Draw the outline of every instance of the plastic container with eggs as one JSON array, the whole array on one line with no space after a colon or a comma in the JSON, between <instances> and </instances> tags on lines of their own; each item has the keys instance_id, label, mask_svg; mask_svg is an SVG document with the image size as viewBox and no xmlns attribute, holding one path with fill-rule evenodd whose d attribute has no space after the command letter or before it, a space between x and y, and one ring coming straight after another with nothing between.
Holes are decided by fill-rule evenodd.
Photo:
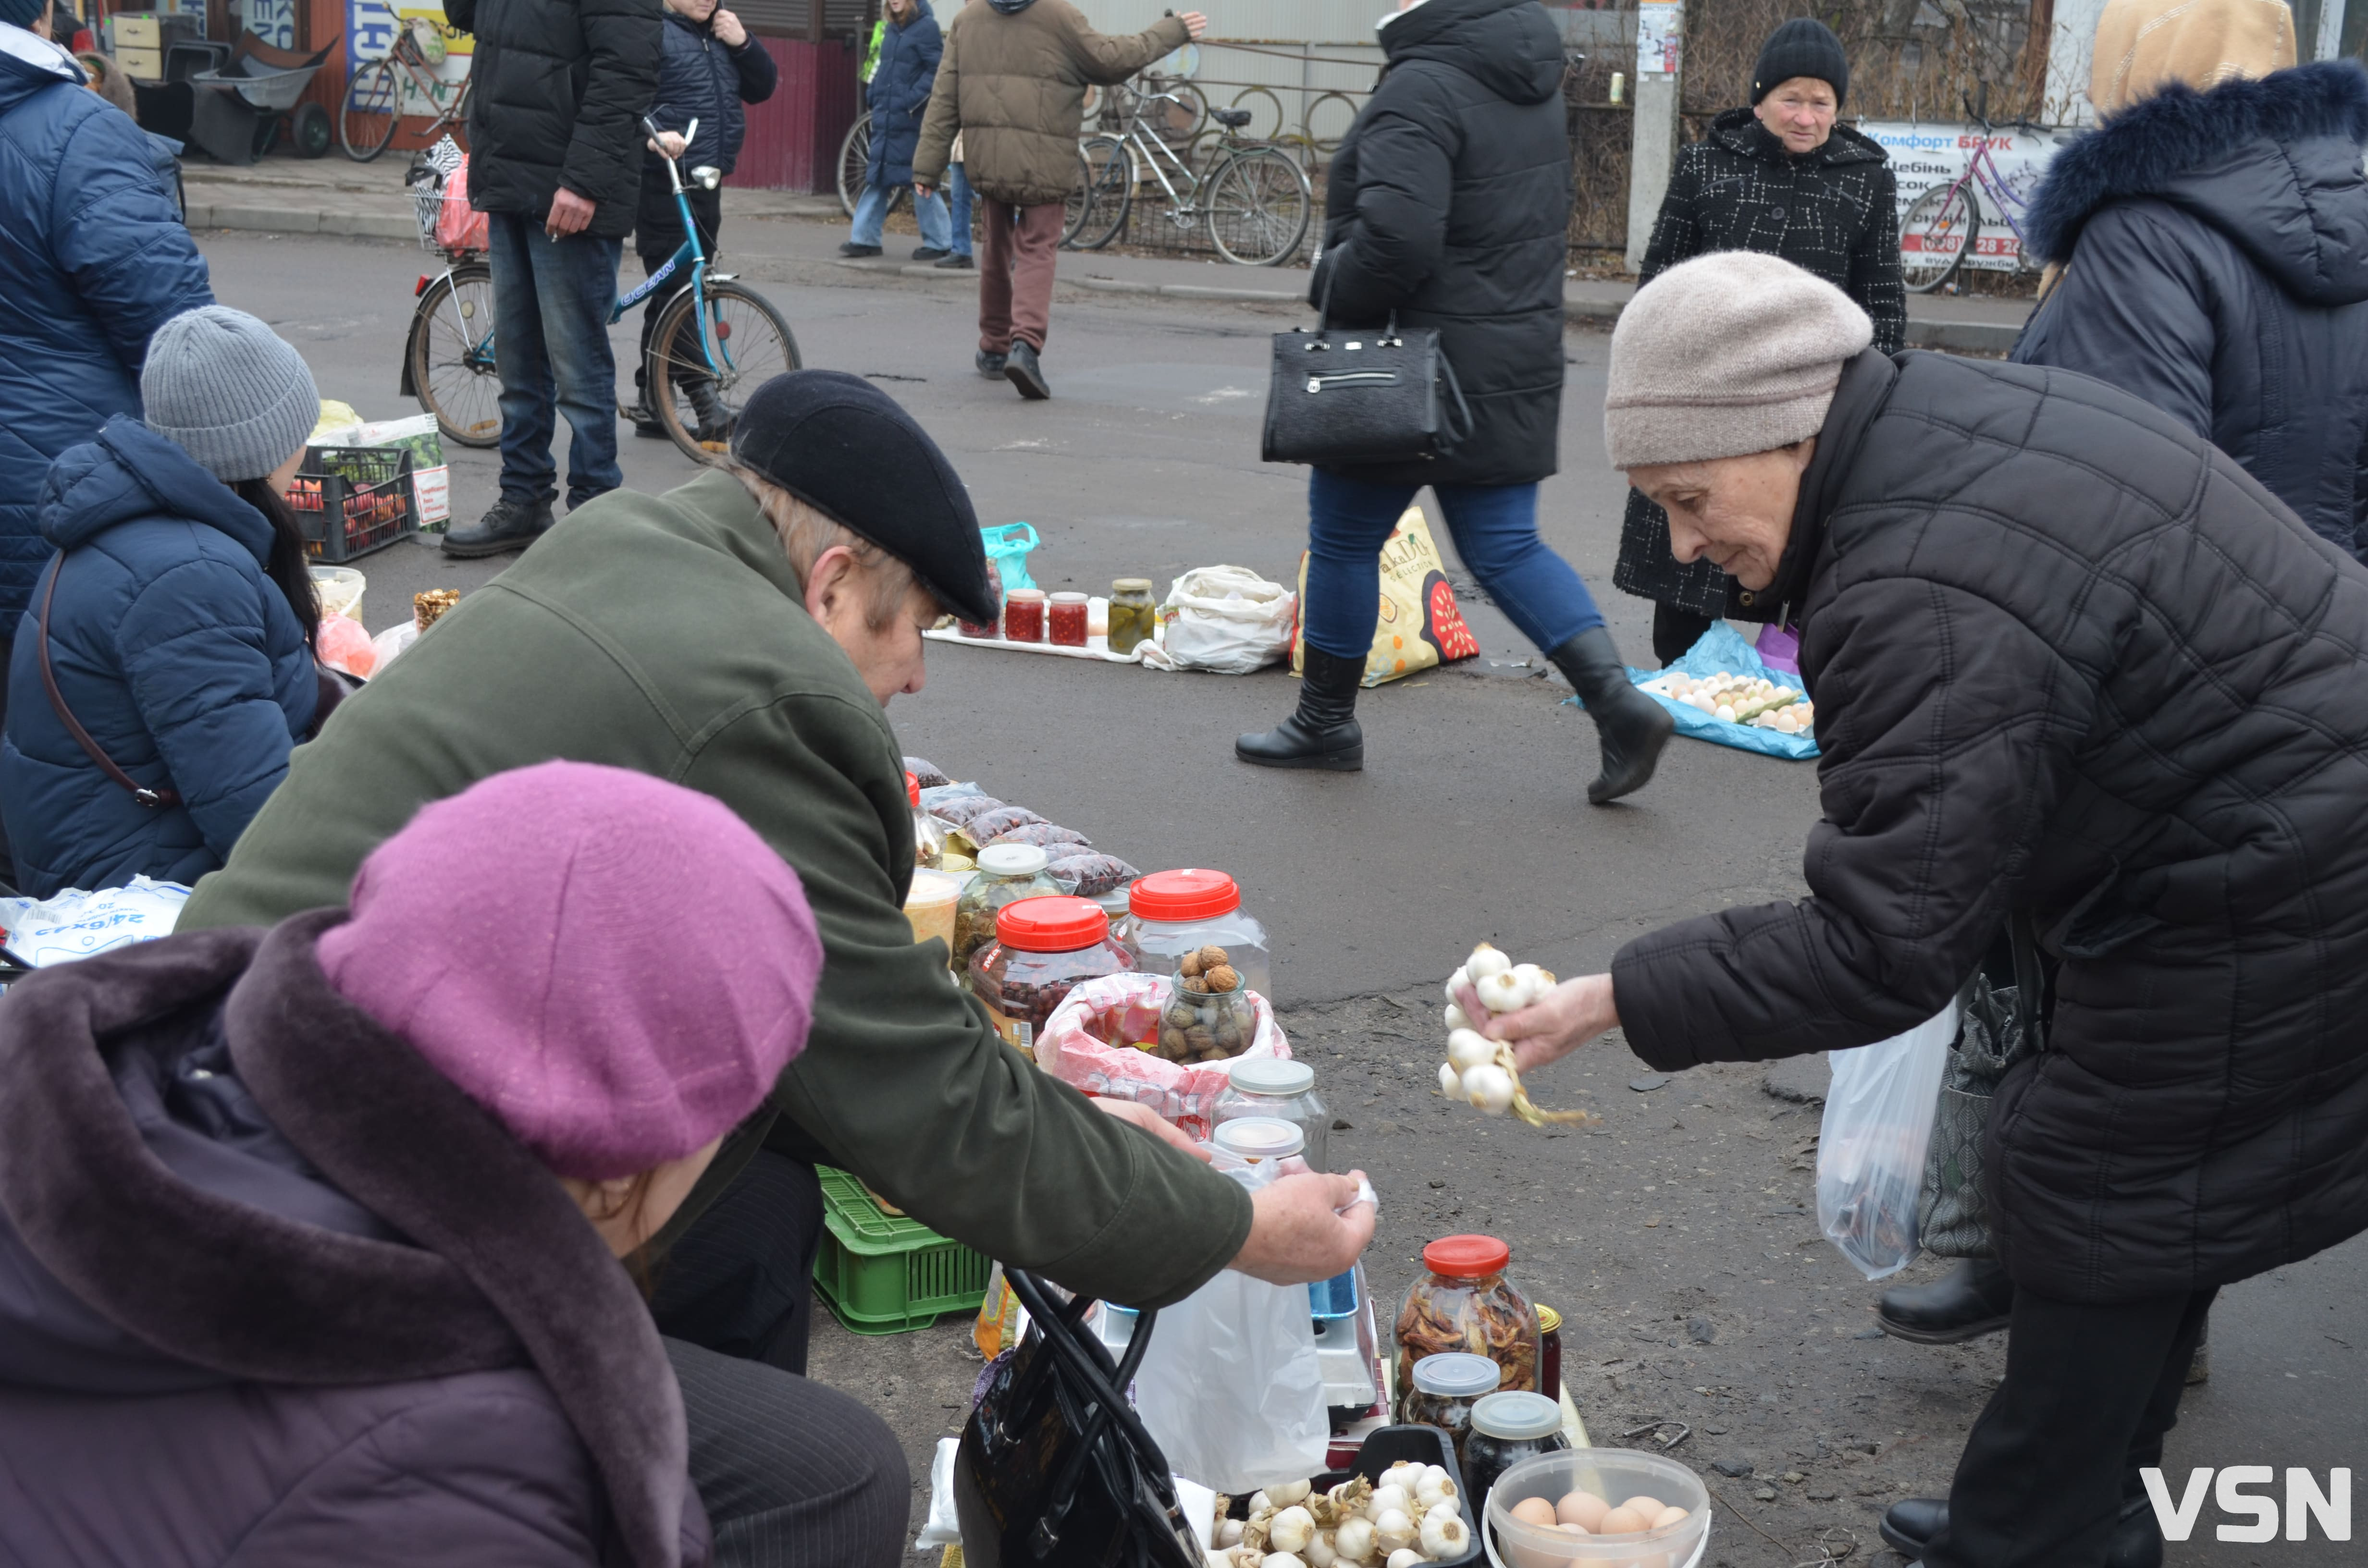
<instances>
[{"instance_id":1,"label":"plastic container with eggs","mask_svg":"<svg viewBox=\"0 0 2368 1568\"><path fill-rule=\"evenodd\" d=\"M1700 1479L1687 1467L1659 1456L1626 1449L1576 1449L1534 1456L1504 1471L1485 1501L1483 1547L1497 1568L1559 1568L1577 1564L1599 1568L1694 1568L1703 1558L1711 1519L1708 1494Z\"/></svg>"}]
</instances>

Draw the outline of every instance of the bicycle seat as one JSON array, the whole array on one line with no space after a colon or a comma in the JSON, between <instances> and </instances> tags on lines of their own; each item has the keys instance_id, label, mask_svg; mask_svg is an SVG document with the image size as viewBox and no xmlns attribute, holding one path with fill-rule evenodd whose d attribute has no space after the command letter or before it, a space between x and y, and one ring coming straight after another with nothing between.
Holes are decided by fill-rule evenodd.
<instances>
[{"instance_id":1,"label":"bicycle seat","mask_svg":"<svg viewBox=\"0 0 2368 1568\"><path fill-rule=\"evenodd\" d=\"M1212 108L1209 117L1222 125L1234 129L1238 129L1248 124L1252 118L1252 112L1248 110L1235 109Z\"/></svg>"}]
</instances>

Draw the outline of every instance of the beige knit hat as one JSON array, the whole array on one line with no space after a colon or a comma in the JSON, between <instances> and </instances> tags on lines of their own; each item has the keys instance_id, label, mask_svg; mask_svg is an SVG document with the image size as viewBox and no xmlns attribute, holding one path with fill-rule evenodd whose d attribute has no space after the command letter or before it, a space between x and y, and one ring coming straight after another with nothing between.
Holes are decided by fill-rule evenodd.
<instances>
[{"instance_id":1,"label":"beige knit hat","mask_svg":"<svg viewBox=\"0 0 2368 1568\"><path fill-rule=\"evenodd\" d=\"M2175 80L2203 91L2234 78L2257 78L2297 62L2293 9L2283 0L2110 0L2100 17L2095 39L2089 97L2099 115L2110 115Z\"/></svg>"},{"instance_id":2,"label":"beige knit hat","mask_svg":"<svg viewBox=\"0 0 2368 1568\"><path fill-rule=\"evenodd\" d=\"M1621 469L1747 455L1792 445L1820 430L1844 363L1870 347L1873 332L1869 317L1840 290L1780 257L1749 252L1718 252L1675 266L1638 291L1620 317L1611 339L1605 415L1606 448L1612 466Z\"/></svg>"}]
</instances>

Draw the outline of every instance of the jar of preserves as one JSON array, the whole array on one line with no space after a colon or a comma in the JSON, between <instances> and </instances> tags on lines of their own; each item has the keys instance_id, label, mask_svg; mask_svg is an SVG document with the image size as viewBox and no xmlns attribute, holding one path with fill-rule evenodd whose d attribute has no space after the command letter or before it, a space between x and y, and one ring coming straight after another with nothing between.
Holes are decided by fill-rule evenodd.
<instances>
[{"instance_id":1,"label":"jar of preserves","mask_svg":"<svg viewBox=\"0 0 2368 1568\"><path fill-rule=\"evenodd\" d=\"M1088 595L1076 592L1056 592L1050 596L1047 618L1048 640L1053 645L1077 648L1084 648L1088 633Z\"/></svg>"},{"instance_id":2,"label":"jar of preserves","mask_svg":"<svg viewBox=\"0 0 2368 1568\"><path fill-rule=\"evenodd\" d=\"M1132 969L1132 959L1109 937L1107 917L1090 900L1055 893L1007 903L996 915L996 940L975 952L968 964L973 992L985 1003L999 1033L1008 1044L1030 1051L1037 1035L1076 983Z\"/></svg>"},{"instance_id":3,"label":"jar of preserves","mask_svg":"<svg viewBox=\"0 0 2368 1568\"><path fill-rule=\"evenodd\" d=\"M1210 1110L1211 1124L1218 1129L1237 1119L1272 1118L1295 1125L1303 1134L1303 1153L1312 1170L1326 1172L1326 1147L1332 1116L1314 1091L1314 1069L1302 1061L1262 1058L1235 1059L1228 1069L1228 1085L1219 1093Z\"/></svg>"},{"instance_id":4,"label":"jar of preserves","mask_svg":"<svg viewBox=\"0 0 2368 1568\"><path fill-rule=\"evenodd\" d=\"M1178 975L1183 958L1209 945L1224 949L1226 963L1242 977L1245 988L1272 1001L1270 949L1266 928L1243 907L1240 890L1233 878L1220 870L1184 868L1150 873L1129 884L1130 916L1121 937L1143 971Z\"/></svg>"},{"instance_id":5,"label":"jar of preserves","mask_svg":"<svg viewBox=\"0 0 2368 1568\"><path fill-rule=\"evenodd\" d=\"M1003 617L1004 639L1018 642L1042 642L1045 639L1045 615L1047 597L1042 590L1034 588L1016 588L1006 595Z\"/></svg>"},{"instance_id":6,"label":"jar of preserves","mask_svg":"<svg viewBox=\"0 0 2368 1568\"><path fill-rule=\"evenodd\" d=\"M1518 1462L1542 1453L1569 1449L1570 1442L1563 1428L1559 1401L1533 1392L1497 1392L1480 1398L1471 1408L1469 1428L1462 1453L1466 1494L1475 1500L1475 1510L1482 1507L1497 1479Z\"/></svg>"},{"instance_id":7,"label":"jar of preserves","mask_svg":"<svg viewBox=\"0 0 2368 1568\"><path fill-rule=\"evenodd\" d=\"M1500 1373L1497 1364L1483 1356L1456 1352L1432 1355L1417 1361L1406 1380L1401 1382L1399 1422L1433 1426L1448 1434L1461 1461L1474 1405L1480 1399L1496 1392Z\"/></svg>"},{"instance_id":8,"label":"jar of preserves","mask_svg":"<svg viewBox=\"0 0 2368 1568\"><path fill-rule=\"evenodd\" d=\"M1541 1326L1540 1358L1540 1392L1559 1400L1562 1387L1561 1377L1562 1343L1560 1335L1561 1317L1554 1309L1541 1303L1536 1306Z\"/></svg>"},{"instance_id":9,"label":"jar of preserves","mask_svg":"<svg viewBox=\"0 0 2368 1568\"><path fill-rule=\"evenodd\" d=\"M1046 870L1050 858L1042 848L1022 845L996 845L982 850L977 857L976 873L963 891L956 906L954 960L957 967L966 966L973 954L996 939L996 915L1004 906L1022 899L1059 893L1063 891Z\"/></svg>"},{"instance_id":10,"label":"jar of preserves","mask_svg":"<svg viewBox=\"0 0 2368 1568\"><path fill-rule=\"evenodd\" d=\"M1124 578L1113 581L1109 602L1107 642L1110 653L1122 655L1133 653L1142 642L1152 639L1158 619L1151 579Z\"/></svg>"},{"instance_id":11,"label":"jar of preserves","mask_svg":"<svg viewBox=\"0 0 2368 1568\"><path fill-rule=\"evenodd\" d=\"M946 844L946 830L921 807L919 787L916 775L909 770L904 774L915 824L916 868L939 869Z\"/></svg>"},{"instance_id":12,"label":"jar of preserves","mask_svg":"<svg viewBox=\"0 0 2368 1568\"><path fill-rule=\"evenodd\" d=\"M1503 1389L1537 1392L1540 1326L1534 1308L1508 1278L1509 1246L1499 1239L1476 1233L1445 1236L1428 1244L1421 1254L1426 1271L1410 1287L1396 1322L1397 1370L1402 1386L1420 1358L1443 1352L1466 1352L1486 1356L1501 1369Z\"/></svg>"}]
</instances>

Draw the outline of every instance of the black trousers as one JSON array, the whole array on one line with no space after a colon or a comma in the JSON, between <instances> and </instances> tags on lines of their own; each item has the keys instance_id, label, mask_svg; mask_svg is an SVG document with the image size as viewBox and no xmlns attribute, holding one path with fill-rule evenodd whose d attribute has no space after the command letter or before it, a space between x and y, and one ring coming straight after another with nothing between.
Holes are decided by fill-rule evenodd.
<instances>
[{"instance_id":1,"label":"black trousers","mask_svg":"<svg viewBox=\"0 0 2368 1568\"><path fill-rule=\"evenodd\" d=\"M2018 1286L2012 1310L2005 1379L1973 1427L1952 1484L1947 1528L1928 1545L1922 1562L1931 1568L2099 1568L2124 1498L2141 1490L2138 1469L2160 1464L2164 1437L2173 1426L2193 1350L2204 1329L2214 1290L2096 1307L2053 1301Z\"/></svg>"},{"instance_id":2,"label":"black trousers","mask_svg":"<svg viewBox=\"0 0 2368 1568\"><path fill-rule=\"evenodd\" d=\"M822 1194L814 1166L770 1149L759 1149L746 1165L652 1266L652 1314L662 1335L726 1356L803 1374L814 1309L811 1277L823 1227Z\"/></svg>"},{"instance_id":3,"label":"black trousers","mask_svg":"<svg viewBox=\"0 0 2368 1568\"><path fill-rule=\"evenodd\" d=\"M1683 656L1713 624L1713 618L1696 614L1668 604L1656 602L1653 622L1653 646L1657 662L1665 667Z\"/></svg>"},{"instance_id":4,"label":"black trousers","mask_svg":"<svg viewBox=\"0 0 2368 1568\"><path fill-rule=\"evenodd\" d=\"M685 232L662 170L644 170L633 245L647 278L664 267L685 239ZM649 351L659 316L691 279L688 265L650 295L645 303L635 369L636 387L645 389ZM712 264L717 253L721 214L721 191L694 188L685 192L699 231L701 246Z\"/></svg>"}]
</instances>

